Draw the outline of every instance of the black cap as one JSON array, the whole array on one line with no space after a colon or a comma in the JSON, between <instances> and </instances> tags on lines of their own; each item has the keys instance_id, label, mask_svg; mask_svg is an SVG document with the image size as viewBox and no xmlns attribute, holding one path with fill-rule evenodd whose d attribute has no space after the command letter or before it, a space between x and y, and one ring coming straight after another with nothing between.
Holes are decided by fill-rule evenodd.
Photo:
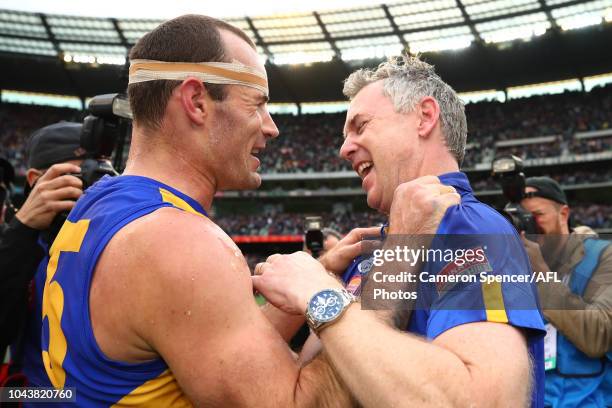
<instances>
[{"instance_id":1,"label":"black cap","mask_svg":"<svg viewBox=\"0 0 612 408\"><path fill-rule=\"evenodd\" d=\"M71 122L60 122L42 128L34 132L30 138L27 146L28 168L45 169L55 164L65 162L71 160L81 159L85 157L86 152L80 145L80 139L82 124Z\"/></svg>"},{"instance_id":2,"label":"black cap","mask_svg":"<svg viewBox=\"0 0 612 408\"><path fill-rule=\"evenodd\" d=\"M11 163L6 159L0 156L0 180L3 181L6 186L13 182L15 174L14 169Z\"/></svg>"},{"instance_id":3,"label":"black cap","mask_svg":"<svg viewBox=\"0 0 612 408\"><path fill-rule=\"evenodd\" d=\"M558 182L551 178L547 177L531 177L526 180L525 186L537 189L537 192L527 193L526 198L533 197L539 197L548 199L567 206L568 202L566 196Z\"/></svg>"}]
</instances>

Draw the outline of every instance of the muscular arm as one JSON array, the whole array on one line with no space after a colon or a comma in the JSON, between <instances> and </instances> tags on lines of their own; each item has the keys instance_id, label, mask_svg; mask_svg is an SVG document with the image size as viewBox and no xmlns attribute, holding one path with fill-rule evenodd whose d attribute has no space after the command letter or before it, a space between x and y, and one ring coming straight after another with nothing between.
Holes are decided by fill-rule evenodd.
<instances>
[{"instance_id":1,"label":"muscular arm","mask_svg":"<svg viewBox=\"0 0 612 408\"><path fill-rule=\"evenodd\" d=\"M538 288L544 310L545 317L573 343L582 351L590 357L597 358L601 357L609 351L612 344L612 246L609 246L601 256L599 266L588 285L584 297L573 294L565 284L550 282L541 284Z\"/></svg>"},{"instance_id":2,"label":"muscular arm","mask_svg":"<svg viewBox=\"0 0 612 408\"><path fill-rule=\"evenodd\" d=\"M524 406L530 397L530 362L525 338L518 329L509 325L486 322L468 323L450 328L431 341L395 330L387 315L383 318L378 311L361 309L359 304L353 304L339 320L319 333L323 348L335 369L359 402L367 407L390 406ZM319 263L303 252L269 259L261 269L262 273L252 278L254 283L270 301L287 311L303 311L313 294L324 288L341 287L340 283L328 275Z\"/></svg>"},{"instance_id":3,"label":"muscular arm","mask_svg":"<svg viewBox=\"0 0 612 408\"><path fill-rule=\"evenodd\" d=\"M149 216L151 222L143 222L140 227L132 231L142 257L148 261L138 271L148 279L141 279L141 300L137 306L140 324L136 323L134 329L138 336L166 361L182 389L193 403L200 406L340 406L349 402L328 364L321 358L302 368L298 365L284 340L254 302L248 268L243 259L235 255L238 248L210 221L171 209L163 209ZM162 243L153 237L167 235L167 231L173 231L172 238Z\"/></svg>"},{"instance_id":4,"label":"muscular arm","mask_svg":"<svg viewBox=\"0 0 612 408\"><path fill-rule=\"evenodd\" d=\"M266 317L285 341L288 342L292 339L300 328L305 323L305 319L303 315L294 315L286 313L277 308L270 303L266 303L260 307L261 310Z\"/></svg>"},{"instance_id":5,"label":"muscular arm","mask_svg":"<svg viewBox=\"0 0 612 408\"><path fill-rule=\"evenodd\" d=\"M333 365L360 403L367 407L390 406L416 406L423 407L446 406L525 406L529 400L530 384L530 364L524 336L515 328L508 325L484 322L461 325L447 331L431 342L413 335L397 331L381 320L371 311L361 310L356 304L351 306L339 322L322 331L321 339Z\"/></svg>"}]
</instances>

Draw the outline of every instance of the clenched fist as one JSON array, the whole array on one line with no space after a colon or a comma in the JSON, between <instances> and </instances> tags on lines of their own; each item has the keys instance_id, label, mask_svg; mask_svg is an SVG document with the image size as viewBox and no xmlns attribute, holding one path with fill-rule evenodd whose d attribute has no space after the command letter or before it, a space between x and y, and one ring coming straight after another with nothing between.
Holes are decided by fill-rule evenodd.
<instances>
[{"instance_id":1,"label":"clenched fist","mask_svg":"<svg viewBox=\"0 0 612 408\"><path fill-rule=\"evenodd\" d=\"M400 184L395 190L390 212L389 223L389 234L411 234L409 235L426 234L435 234L440 223L448 208L459 204L461 200L460 196L452 186L443 185L437 176L424 176L408 182Z\"/></svg>"},{"instance_id":2,"label":"clenched fist","mask_svg":"<svg viewBox=\"0 0 612 408\"><path fill-rule=\"evenodd\" d=\"M296 252L289 255L276 254L267 258L266 262L257 264L255 268L255 274L252 278L253 286L272 304L285 312L292 314L304 314L309 300L318 291L329 288L343 288L338 280L329 275L320 263L305 252Z\"/></svg>"}]
</instances>

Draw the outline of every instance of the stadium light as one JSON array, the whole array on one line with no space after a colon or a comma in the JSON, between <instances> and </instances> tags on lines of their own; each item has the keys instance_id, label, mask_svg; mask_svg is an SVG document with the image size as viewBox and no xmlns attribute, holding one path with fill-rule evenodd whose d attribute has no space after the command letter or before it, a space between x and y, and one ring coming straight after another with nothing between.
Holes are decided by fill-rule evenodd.
<instances>
[{"instance_id":1,"label":"stadium light","mask_svg":"<svg viewBox=\"0 0 612 408\"><path fill-rule=\"evenodd\" d=\"M597 13L591 13L589 14L584 14L572 16L564 19L559 19L559 24L564 31L572 30L600 24L602 22L602 18L601 14Z\"/></svg>"},{"instance_id":2,"label":"stadium light","mask_svg":"<svg viewBox=\"0 0 612 408\"><path fill-rule=\"evenodd\" d=\"M280 65L296 65L307 64L317 62L327 62L332 60L333 52L289 52L291 53L274 54L274 63Z\"/></svg>"},{"instance_id":3,"label":"stadium light","mask_svg":"<svg viewBox=\"0 0 612 408\"><path fill-rule=\"evenodd\" d=\"M505 30L500 30L489 33L483 33L486 42L495 43L501 43L516 40L529 40L534 37L542 35L546 32L549 24L542 24L534 27L528 26L521 26L509 28Z\"/></svg>"},{"instance_id":4,"label":"stadium light","mask_svg":"<svg viewBox=\"0 0 612 408\"><path fill-rule=\"evenodd\" d=\"M486 90L474 92L458 93L459 97L465 104L481 102L482 101L491 101L506 102L504 91L493 90Z\"/></svg>"},{"instance_id":5,"label":"stadium light","mask_svg":"<svg viewBox=\"0 0 612 408\"><path fill-rule=\"evenodd\" d=\"M607 9L604 16L606 22L612 22L612 7L611 7Z\"/></svg>"},{"instance_id":6,"label":"stadium light","mask_svg":"<svg viewBox=\"0 0 612 408\"><path fill-rule=\"evenodd\" d=\"M590 92L595 86L603 86L612 83L612 73L608 73L606 74L599 75L587 77L584 78L585 91Z\"/></svg>"},{"instance_id":7,"label":"stadium light","mask_svg":"<svg viewBox=\"0 0 612 408\"><path fill-rule=\"evenodd\" d=\"M351 60L361 60L373 58L383 58L388 56L399 55L402 50L402 45L398 43L396 46L395 44L389 45L384 45L369 47L358 47L345 49L341 50L342 59L346 61Z\"/></svg>"},{"instance_id":8,"label":"stadium light","mask_svg":"<svg viewBox=\"0 0 612 408\"><path fill-rule=\"evenodd\" d=\"M119 56L98 56L95 61L99 64L120 65L124 65L126 60L125 57Z\"/></svg>"},{"instance_id":9,"label":"stadium light","mask_svg":"<svg viewBox=\"0 0 612 408\"><path fill-rule=\"evenodd\" d=\"M96 58L94 56L86 55L75 55L72 57L72 61L78 63L85 63L92 64L96 62Z\"/></svg>"},{"instance_id":10,"label":"stadium light","mask_svg":"<svg viewBox=\"0 0 612 408\"><path fill-rule=\"evenodd\" d=\"M568 80L534 84L525 86L508 87L507 91L508 99L514 99L528 97L535 95L552 94L558 94L567 91L581 91L582 85L578 79L572 79Z\"/></svg>"},{"instance_id":11,"label":"stadium light","mask_svg":"<svg viewBox=\"0 0 612 408\"><path fill-rule=\"evenodd\" d=\"M425 41L415 42L410 43L410 47L413 52L433 52L447 50L457 50L466 48L470 46L472 41L470 37L464 37L442 39L440 40Z\"/></svg>"}]
</instances>

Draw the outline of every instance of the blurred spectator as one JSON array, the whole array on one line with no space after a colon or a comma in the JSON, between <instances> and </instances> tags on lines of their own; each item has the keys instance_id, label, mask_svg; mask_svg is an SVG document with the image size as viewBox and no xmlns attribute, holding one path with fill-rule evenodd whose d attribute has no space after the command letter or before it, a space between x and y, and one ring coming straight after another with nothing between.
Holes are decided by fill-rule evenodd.
<instances>
[{"instance_id":1,"label":"blurred spectator","mask_svg":"<svg viewBox=\"0 0 612 408\"><path fill-rule=\"evenodd\" d=\"M11 104L2 104L0 107L0 156L4 156L13 165L18 176L24 176L26 171L25 154L26 139L31 135L34 130L38 129L50 124L58 122L62 120L71 121L80 121L82 114L81 112L73 109L33 105Z\"/></svg>"},{"instance_id":2,"label":"blurred spectator","mask_svg":"<svg viewBox=\"0 0 612 408\"><path fill-rule=\"evenodd\" d=\"M513 153L525 159L560 156L566 147L570 153L578 154L612 150L612 137L589 139L572 139L574 132L608 129L612 128L612 83L603 87L597 87L586 93L573 91L555 95L543 95L500 102L482 102L465 105L468 119L468 143L475 145L467 150L462 168L471 168L484 160L489 161L494 154ZM341 112L332 114L286 115L273 115L282 137L270 141L268 147L261 155L261 172L266 173L326 172L350 170L350 166L338 156L345 114ZM35 129L60 120L78 120L81 112L71 109L12 104L5 104L0 107L0 155L4 154L15 167L18 175L22 175L25 170L23 163L24 138ZM495 150L495 141L527 138L556 135L558 140L552 143L540 143Z\"/></svg>"},{"instance_id":3,"label":"blurred spectator","mask_svg":"<svg viewBox=\"0 0 612 408\"><path fill-rule=\"evenodd\" d=\"M576 225L583 225L588 226L594 229L605 229L612 228L612 205L586 204L578 206L571 206L571 214Z\"/></svg>"},{"instance_id":4,"label":"blurred spectator","mask_svg":"<svg viewBox=\"0 0 612 408\"><path fill-rule=\"evenodd\" d=\"M590 171L578 170L571 173L553 174L548 175L564 186L569 186L579 184L602 182L606 182L612 180L612 169L605 172L599 171ZM485 177L487 178L471 182L472 186L477 193L484 190L497 190L502 188L497 181L490 177Z\"/></svg>"},{"instance_id":5,"label":"blurred spectator","mask_svg":"<svg viewBox=\"0 0 612 408\"><path fill-rule=\"evenodd\" d=\"M234 215L227 217L216 217L215 222L230 235L299 235L303 233L303 222L305 214L285 213L279 212L275 213L242 215ZM364 227L380 225L385 221L385 216L379 213L371 211L353 212L317 214L323 216L324 224L345 234L355 227ZM578 203L571 206L571 213L576 225L585 225L595 229L612 228L612 205L603 205Z\"/></svg>"},{"instance_id":6,"label":"blurred spectator","mask_svg":"<svg viewBox=\"0 0 612 408\"><path fill-rule=\"evenodd\" d=\"M226 217L216 217L215 222L230 235L302 235L304 230L303 226L304 214L273 212L269 212L264 214L240 215L233 215ZM373 211L365 212L351 212L320 214L323 218L323 224L330 228L339 232L343 235L347 233L352 229L359 226L363 227L379 225L385 221L384 215Z\"/></svg>"},{"instance_id":7,"label":"blurred spectator","mask_svg":"<svg viewBox=\"0 0 612 408\"><path fill-rule=\"evenodd\" d=\"M561 155L562 149L560 138L556 141L551 143L539 143L526 145L516 146L497 148L495 152L496 156L507 155L511 154L520 157L522 160L546 157L557 157Z\"/></svg>"},{"instance_id":8,"label":"blurred spectator","mask_svg":"<svg viewBox=\"0 0 612 408\"><path fill-rule=\"evenodd\" d=\"M612 151L612 136L608 137L604 137L587 139L580 139L572 140L570 144L570 149L573 153L578 154L582 154L598 152L605 151Z\"/></svg>"}]
</instances>

